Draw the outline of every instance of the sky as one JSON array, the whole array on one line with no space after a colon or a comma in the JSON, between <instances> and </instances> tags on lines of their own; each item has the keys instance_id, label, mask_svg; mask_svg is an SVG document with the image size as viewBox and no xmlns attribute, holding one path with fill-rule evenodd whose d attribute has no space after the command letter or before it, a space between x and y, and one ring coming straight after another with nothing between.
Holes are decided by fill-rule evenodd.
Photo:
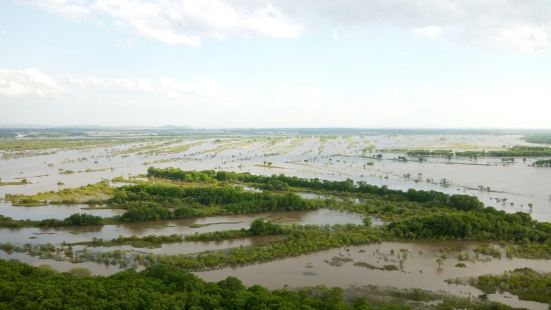
<instances>
[{"instance_id":1,"label":"sky","mask_svg":"<svg viewBox=\"0 0 551 310\"><path fill-rule=\"evenodd\" d=\"M202 128L281 128L298 127L417 128L551 128L551 0L241 0L1 0L0 5L0 125L28 124L54 126L79 125L130 126L190 126Z\"/></svg>"}]
</instances>

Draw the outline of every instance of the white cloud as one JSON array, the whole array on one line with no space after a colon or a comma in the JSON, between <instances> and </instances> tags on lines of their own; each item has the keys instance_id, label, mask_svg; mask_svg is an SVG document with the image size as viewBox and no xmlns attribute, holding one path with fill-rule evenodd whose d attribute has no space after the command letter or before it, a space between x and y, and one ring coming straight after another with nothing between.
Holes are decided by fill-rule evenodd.
<instances>
[{"instance_id":1,"label":"white cloud","mask_svg":"<svg viewBox=\"0 0 551 310\"><path fill-rule=\"evenodd\" d=\"M114 19L115 24L123 25L143 36L169 44L178 45L199 46L204 37L223 39L234 36L248 37L257 35L280 38L296 38L304 31L303 25L308 25L313 29L328 22L339 30L338 37L342 38L348 25L356 32L360 27L370 27L376 25L389 25L417 35L432 38L445 38L452 41L525 51L551 47L551 13L548 0L532 0L528 1L512 0L355 0L344 1L338 0L319 1L315 0L269 0L263 1L251 0L21 0L69 17L92 16L97 20L105 16Z\"/></svg>"},{"instance_id":2,"label":"white cloud","mask_svg":"<svg viewBox=\"0 0 551 310\"><path fill-rule=\"evenodd\" d=\"M348 26L353 32L360 27L389 26L418 35L426 36L430 38L442 38L463 44L475 44L482 47L505 48L525 51L549 48L551 43L551 13L549 0L531 0L527 1L509 0L371 0L349 0L344 2L339 0L320 1L316 0L278 0L277 5L284 10L291 12L290 16L306 24L304 19L328 21L338 28L341 36Z\"/></svg>"},{"instance_id":3,"label":"white cloud","mask_svg":"<svg viewBox=\"0 0 551 310\"><path fill-rule=\"evenodd\" d=\"M302 25L290 19L280 10L269 3L253 1L246 3L239 1L211 0L93 0L89 1L71 0L26 0L45 9L72 17L92 13L98 18L105 15L115 19L116 24L126 26L143 36L169 44L178 45L199 46L203 37L211 37L219 39L224 39L231 36L242 36L246 37L259 35L280 38L294 38L299 36L303 30Z\"/></svg>"},{"instance_id":4,"label":"white cloud","mask_svg":"<svg viewBox=\"0 0 551 310\"><path fill-rule=\"evenodd\" d=\"M20 70L0 69L0 97L8 97L12 98L17 97L50 97L62 94L64 90L55 80L36 69L32 68L30 69Z\"/></svg>"}]
</instances>

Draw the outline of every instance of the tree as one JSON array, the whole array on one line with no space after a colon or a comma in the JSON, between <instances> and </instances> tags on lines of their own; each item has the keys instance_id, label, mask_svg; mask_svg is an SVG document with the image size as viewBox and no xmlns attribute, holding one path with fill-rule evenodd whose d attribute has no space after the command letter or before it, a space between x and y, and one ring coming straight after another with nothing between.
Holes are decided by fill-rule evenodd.
<instances>
[{"instance_id":1,"label":"tree","mask_svg":"<svg viewBox=\"0 0 551 310\"><path fill-rule=\"evenodd\" d=\"M278 233L280 229L277 225L273 224L271 219L269 218L256 218L251 224L249 230L253 235L267 235L271 234Z\"/></svg>"},{"instance_id":2,"label":"tree","mask_svg":"<svg viewBox=\"0 0 551 310\"><path fill-rule=\"evenodd\" d=\"M442 258L439 257L436 261L436 262L438 265L438 269L439 271L442 270L442 266L443 262Z\"/></svg>"}]
</instances>

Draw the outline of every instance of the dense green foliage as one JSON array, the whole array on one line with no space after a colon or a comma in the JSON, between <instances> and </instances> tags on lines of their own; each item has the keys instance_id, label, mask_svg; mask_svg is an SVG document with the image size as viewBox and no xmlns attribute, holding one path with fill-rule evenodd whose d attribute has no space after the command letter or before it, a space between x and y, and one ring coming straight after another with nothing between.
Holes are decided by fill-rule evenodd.
<instances>
[{"instance_id":1,"label":"dense green foliage","mask_svg":"<svg viewBox=\"0 0 551 310\"><path fill-rule=\"evenodd\" d=\"M522 269L517 269L511 272L506 273L502 275L486 275L471 279L471 284L488 294L498 291L507 291L518 296L522 300L528 300L551 304L551 273L539 273L527 268Z\"/></svg>"},{"instance_id":2,"label":"dense green foliage","mask_svg":"<svg viewBox=\"0 0 551 310\"><path fill-rule=\"evenodd\" d=\"M282 228L280 226L273 223L272 222L270 218L258 218L253 221L250 226L249 230L252 235L260 236L261 235L269 235L280 234L284 232Z\"/></svg>"},{"instance_id":3,"label":"dense green foliage","mask_svg":"<svg viewBox=\"0 0 551 310\"><path fill-rule=\"evenodd\" d=\"M528 214L519 212L514 214L510 214L487 207L484 211L451 212L426 216L418 216L409 218L389 224L389 231L394 235L401 238L412 239L450 239L473 240L514 241L522 241L543 242L547 240L551 240L551 235L546 227L532 220Z\"/></svg>"},{"instance_id":4,"label":"dense green foliage","mask_svg":"<svg viewBox=\"0 0 551 310\"><path fill-rule=\"evenodd\" d=\"M316 178L312 179L301 178L293 176L278 175L266 176L254 175L247 173L239 173L224 171L185 171L175 168L158 169L152 167L148 169L148 176L164 178L183 181L189 179L198 179L208 181L222 181L241 182L253 184L257 187L264 188L266 184L272 184L276 180L282 186L336 192L377 195L385 197L387 199L397 201L411 201L451 207L462 210L482 209L483 205L476 197L461 195L448 195L441 192L417 190L411 189L407 191L393 190L385 186L380 187L362 182L355 183L349 179L342 181L321 180Z\"/></svg>"},{"instance_id":5,"label":"dense green foliage","mask_svg":"<svg viewBox=\"0 0 551 310\"><path fill-rule=\"evenodd\" d=\"M0 216L0 227L11 228L15 228L29 226L33 225L34 222L27 220L15 220L12 218L1 215Z\"/></svg>"},{"instance_id":6,"label":"dense green foliage","mask_svg":"<svg viewBox=\"0 0 551 310\"><path fill-rule=\"evenodd\" d=\"M257 212L275 210L284 211L303 210L311 208L307 201L302 199L297 195L292 194L282 195L277 195L266 192L261 193L245 191L241 189L230 186L218 187L185 187L162 184L138 184L140 185L124 186L116 189L110 203L120 206L125 206L130 207L143 202L154 203L158 205L171 206L186 205L201 205L205 206L214 205L225 205L226 209L235 209L235 211L241 211L237 209L252 209L259 208ZM252 210L242 210L243 212L251 212Z\"/></svg>"},{"instance_id":7,"label":"dense green foliage","mask_svg":"<svg viewBox=\"0 0 551 310\"><path fill-rule=\"evenodd\" d=\"M62 220L54 219L45 219L40 221L22 220L15 220L11 218L0 215L0 227L13 228L26 227L31 226L50 227L73 226L103 225L104 221L102 217L85 214L73 214L68 217Z\"/></svg>"},{"instance_id":8,"label":"dense green foliage","mask_svg":"<svg viewBox=\"0 0 551 310\"><path fill-rule=\"evenodd\" d=\"M314 292L281 290L272 292L259 286L247 288L237 279L231 277L217 283L208 283L191 274L166 265L151 266L142 272L124 271L109 277L100 277L74 276L68 273L56 273L44 268L33 267L19 262L0 260L0 308L5 309L344 309L369 309L364 305L349 305L344 303L340 289L319 289Z\"/></svg>"},{"instance_id":9,"label":"dense green foliage","mask_svg":"<svg viewBox=\"0 0 551 310\"><path fill-rule=\"evenodd\" d=\"M63 220L51 219L42 220L38 224L38 226L50 227L69 226L80 226L99 225L103 225L103 218L97 216L86 214L73 214Z\"/></svg>"},{"instance_id":10,"label":"dense green foliage","mask_svg":"<svg viewBox=\"0 0 551 310\"><path fill-rule=\"evenodd\" d=\"M132 207L126 212L117 219L122 222L129 222L152 221L166 219L174 218L173 213L167 208L155 205L151 205L144 203L139 206Z\"/></svg>"},{"instance_id":11,"label":"dense green foliage","mask_svg":"<svg viewBox=\"0 0 551 310\"><path fill-rule=\"evenodd\" d=\"M112 206L127 208L129 210L118 219L123 222L129 222L148 221L164 219L182 219L200 216L205 216L225 214L233 214L254 213L272 211L292 211L313 209L317 206L295 194L278 195L267 192L259 193L245 191L239 188L229 186L219 187L185 187L163 184L138 184L140 185L124 186L116 189L113 196L109 201Z\"/></svg>"}]
</instances>

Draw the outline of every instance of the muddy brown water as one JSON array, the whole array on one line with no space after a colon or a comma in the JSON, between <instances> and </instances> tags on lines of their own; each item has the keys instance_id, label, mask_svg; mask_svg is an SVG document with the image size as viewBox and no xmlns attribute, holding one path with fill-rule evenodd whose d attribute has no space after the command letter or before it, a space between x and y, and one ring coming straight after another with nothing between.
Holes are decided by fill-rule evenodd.
<instances>
[{"instance_id":1,"label":"muddy brown water","mask_svg":"<svg viewBox=\"0 0 551 310\"><path fill-rule=\"evenodd\" d=\"M486 274L499 274L518 268L528 267L541 272L551 272L551 264L547 260L492 258L481 254L477 260L473 249L479 244L471 242L384 242L376 244L338 248L269 262L234 268L228 268L194 273L205 281L219 281L229 276L237 277L248 286L258 284L272 289L309 287L321 285L346 288L370 285L399 288L419 288L432 291L443 291L460 296L473 297L483 293L479 290L468 285L448 284L444 280L460 278L464 279ZM109 275L120 270L117 266L86 262L77 264L50 260L43 260L23 254L15 253L8 255L0 250L0 257L17 259L37 266L46 264L59 271L67 271L76 267L88 268L94 274ZM489 294L490 299L515 307L523 307L529 309L547 309L547 304L520 300L515 296L508 293ZM206 242L195 248L191 246L189 251L233 247L265 242L260 239L255 241L245 238L228 242ZM394 265L399 269L395 271L374 270L354 264L359 262L370 264L378 268L388 265ZM471 260L464 261L466 268L457 268L459 254L465 256L468 252ZM171 248L178 249L182 244L169 245L163 250L155 249L145 251L164 252ZM440 268L435 260L443 254L446 256Z\"/></svg>"},{"instance_id":2,"label":"muddy brown water","mask_svg":"<svg viewBox=\"0 0 551 310\"><path fill-rule=\"evenodd\" d=\"M276 223L287 224L314 225L337 224L362 224L363 216L355 213L325 209L320 209L311 211L278 212L238 215L217 216L180 220L172 220L140 223L109 225L94 227L39 228L35 227L10 229L6 228L0 228L0 239L2 243L9 242L15 244L23 244L28 243L37 244L52 243L50 244L72 243L92 240L94 238L109 240L122 236L170 235L175 234L187 235L207 232L248 228L253 220L260 217L271 217ZM374 223L382 223L375 219Z\"/></svg>"},{"instance_id":3,"label":"muddy brown water","mask_svg":"<svg viewBox=\"0 0 551 310\"><path fill-rule=\"evenodd\" d=\"M432 291L445 291L461 296L477 296L483 293L474 287L446 283L445 279L467 278L487 274L498 274L518 268L528 267L541 272L551 272L551 263L546 260L491 258L482 256L480 261L465 261L466 268L456 268L458 254L470 252L471 257L475 255L472 251L477 243L461 242L414 242L408 243L384 242L379 244L341 248L259 264L236 268L231 268L195 273L200 277L208 281L218 281L230 276L238 277L247 285L258 284L273 289L288 287L308 287L321 285L346 288L353 286L373 285L400 288L419 288ZM532 309L547 309L548 305L535 302L523 301L509 294L491 294L490 299L514 306ZM408 257L402 263L402 270L392 271L373 270L353 264L359 262L368 263L378 267L386 265L395 265L400 269L399 256L403 255L405 249ZM443 248L447 257L439 270L436 260ZM338 266L327 264L335 257L353 260L342 263Z\"/></svg>"}]
</instances>

